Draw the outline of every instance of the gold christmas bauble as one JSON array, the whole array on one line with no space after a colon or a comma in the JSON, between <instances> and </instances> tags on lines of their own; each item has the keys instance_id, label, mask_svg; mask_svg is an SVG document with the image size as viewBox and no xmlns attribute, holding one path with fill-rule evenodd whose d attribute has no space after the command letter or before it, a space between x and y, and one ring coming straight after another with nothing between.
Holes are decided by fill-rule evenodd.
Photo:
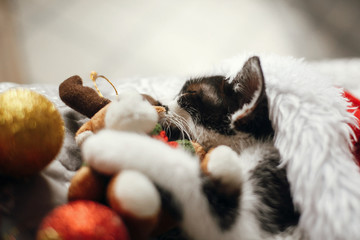
<instances>
[{"instance_id":1,"label":"gold christmas bauble","mask_svg":"<svg viewBox=\"0 0 360 240\"><path fill-rule=\"evenodd\" d=\"M0 175L16 177L26 176L34 174L40 171L52 161L58 153L61 148L64 136L64 124L60 114L52 102L42 95L30 90L24 89L13 89L0 94Z\"/></svg>"}]
</instances>

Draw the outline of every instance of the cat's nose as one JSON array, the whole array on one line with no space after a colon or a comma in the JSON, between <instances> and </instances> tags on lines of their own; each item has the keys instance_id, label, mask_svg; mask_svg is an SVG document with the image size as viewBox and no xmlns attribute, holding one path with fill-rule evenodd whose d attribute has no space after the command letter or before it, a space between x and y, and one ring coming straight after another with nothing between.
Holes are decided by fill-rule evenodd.
<instances>
[{"instance_id":1,"label":"cat's nose","mask_svg":"<svg viewBox=\"0 0 360 240\"><path fill-rule=\"evenodd\" d=\"M166 113L168 113L169 109L169 107L167 105L163 105L164 109L165 107Z\"/></svg>"}]
</instances>

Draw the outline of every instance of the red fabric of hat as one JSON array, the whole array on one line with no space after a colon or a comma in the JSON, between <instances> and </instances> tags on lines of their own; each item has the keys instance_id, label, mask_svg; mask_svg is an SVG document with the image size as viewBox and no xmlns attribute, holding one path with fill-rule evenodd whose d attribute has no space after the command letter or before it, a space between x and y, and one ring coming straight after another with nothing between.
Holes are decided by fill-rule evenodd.
<instances>
[{"instance_id":1,"label":"red fabric of hat","mask_svg":"<svg viewBox=\"0 0 360 240\"><path fill-rule=\"evenodd\" d=\"M348 111L353 113L356 118L357 118L358 124L360 127L360 100L348 92L346 90L344 93L344 96L348 99L351 104L351 106L348 110ZM358 165L360 166L360 130L358 126L351 126L353 129L355 133L356 138L354 141L354 154L355 154Z\"/></svg>"}]
</instances>

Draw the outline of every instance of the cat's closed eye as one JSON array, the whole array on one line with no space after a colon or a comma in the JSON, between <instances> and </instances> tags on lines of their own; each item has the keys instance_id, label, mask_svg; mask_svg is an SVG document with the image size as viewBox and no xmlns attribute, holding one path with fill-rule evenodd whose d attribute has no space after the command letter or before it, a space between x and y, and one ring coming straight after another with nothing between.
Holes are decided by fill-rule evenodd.
<instances>
[{"instance_id":1,"label":"cat's closed eye","mask_svg":"<svg viewBox=\"0 0 360 240\"><path fill-rule=\"evenodd\" d=\"M184 93L186 95L187 94L192 94L190 95L197 94L197 91L189 90Z\"/></svg>"},{"instance_id":2,"label":"cat's closed eye","mask_svg":"<svg viewBox=\"0 0 360 240\"><path fill-rule=\"evenodd\" d=\"M195 97L199 94L198 93L197 91L190 90L188 90L184 92L180 95L180 99L184 99L182 100L188 99L194 97Z\"/></svg>"}]
</instances>

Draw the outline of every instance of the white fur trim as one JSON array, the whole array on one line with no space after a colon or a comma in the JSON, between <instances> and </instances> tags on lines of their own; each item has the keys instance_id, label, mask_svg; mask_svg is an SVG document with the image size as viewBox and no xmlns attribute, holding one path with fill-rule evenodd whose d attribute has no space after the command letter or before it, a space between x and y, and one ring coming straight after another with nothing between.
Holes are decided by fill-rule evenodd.
<instances>
[{"instance_id":1,"label":"white fur trim","mask_svg":"<svg viewBox=\"0 0 360 240\"><path fill-rule=\"evenodd\" d=\"M136 171L130 170L122 170L116 177L113 188L114 192L114 197L120 202L123 209L132 214L140 218L153 217L158 214L160 210L161 202L159 194L151 181L144 175Z\"/></svg>"}]
</instances>

